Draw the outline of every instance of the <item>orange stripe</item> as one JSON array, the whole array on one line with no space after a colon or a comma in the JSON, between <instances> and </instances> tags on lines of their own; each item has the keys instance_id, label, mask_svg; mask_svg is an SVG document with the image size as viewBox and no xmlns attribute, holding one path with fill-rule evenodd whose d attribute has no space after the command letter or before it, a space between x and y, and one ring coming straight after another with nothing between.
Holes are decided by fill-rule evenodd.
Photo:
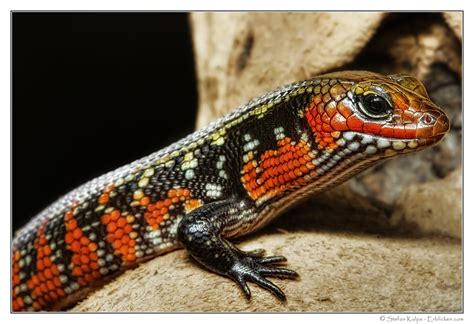
<instances>
[{"instance_id":1,"label":"orange stripe","mask_svg":"<svg viewBox=\"0 0 474 324\"><path fill-rule=\"evenodd\" d=\"M188 213L194 209L199 207L202 205L202 201L198 199L192 199L189 190L185 188L178 188L176 189L170 189L167 194L167 198L152 203L148 197L141 198L140 203L142 206L146 206L145 219L150 226L155 230L159 228L160 224L166 217L169 211L171 206L184 205L184 210Z\"/></svg>"},{"instance_id":2,"label":"orange stripe","mask_svg":"<svg viewBox=\"0 0 474 324\"><path fill-rule=\"evenodd\" d=\"M34 301L32 304L35 310L40 310L49 304L53 304L61 297L65 296L65 293L62 288L62 283L57 278L59 271L56 264L53 263L50 256L52 252L50 247L47 243L46 236L44 233L44 224L39 228L37 237L34 242L34 246L37 253L36 268L36 273L27 281L27 285L30 289L32 298Z\"/></svg>"},{"instance_id":3,"label":"orange stripe","mask_svg":"<svg viewBox=\"0 0 474 324\"><path fill-rule=\"evenodd\" d=\"M309 156L310 148L307 143L301 140L297 144L292 144L290 137L286 137L278 142L278 148L275 150L269 150L261 154L258 161L252 160L245 164L242 171L243 175L241 181L252 199L257 200L263 198L268 199L280 194L289 189L299 185L305 181L302 177L315 169L315 165L311 162L312 158ZM257 167L253 166L257 161Z\"/></svg>"},{"instance_id":4,"label":"orange stripe","mask_svg":"<svg viewBox=\"0 0 474 324\"><path fill-rule=\"evenodd\" d=\"M124 262L128 263L132 263L136 261L135 249L136 243L135 239L136 237L136 232L133 232L132 224L135 220L132 215L123 216L119 210L115 209L110 213L104 213L101 218L101 223L105 225L107 233L106 237L107 241L111 244L114 249L114 254L121 257Z\"/></svg>"},{"instance_id":5,"label":"orange stripe","mask_svg":"<svg viewBox=\"0 0 474 324\"><path fill-rule=\"evenodd\" d=\"M76 277L79 284L83 286L93 281L101 276L100 272L98 270L98 266L97 261L98 257L96 253L97 247L96 243L90 240L89 239L78 226L72 210L66 212L64 219L67 231L65 236L66 248L72 252L72 274Z\"/></svg>"}]
</instances>

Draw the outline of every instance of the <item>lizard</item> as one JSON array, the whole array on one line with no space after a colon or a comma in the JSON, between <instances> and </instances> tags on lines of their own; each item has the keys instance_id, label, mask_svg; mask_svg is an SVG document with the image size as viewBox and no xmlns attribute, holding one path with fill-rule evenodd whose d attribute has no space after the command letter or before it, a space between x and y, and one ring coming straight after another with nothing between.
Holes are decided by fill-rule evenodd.
<instances>
[{"instance_id":1,"label":"lizard","mask_svg":"<svg viewBox=\"0 0 474 324\"><path fill-rule=\"evenodd\" d=\"M282 266L288 260L283 256L266 256L264 250L242 251L232 243L233 239L258 230L289 208L307 198L337 185L363 170L388 158L423 149L438 143L449 130L449 121L445 113L431 101L422 82L407 74L382 75L365 71L344 71L325 74L281 87L253 100L201 130L197 131L169 146L88 182L60 198L36 216L13 236L11 253L12 271L12 311L44 311L65 309L83 298L90 292L126 270L154 257L179 248L185 248L191 257L211 271L230 278L240 287L248 299L251 295L247 282L254 282L284 302L287 296L267 277L296 278L299 274Z\"/></svg>"}]
</instances>

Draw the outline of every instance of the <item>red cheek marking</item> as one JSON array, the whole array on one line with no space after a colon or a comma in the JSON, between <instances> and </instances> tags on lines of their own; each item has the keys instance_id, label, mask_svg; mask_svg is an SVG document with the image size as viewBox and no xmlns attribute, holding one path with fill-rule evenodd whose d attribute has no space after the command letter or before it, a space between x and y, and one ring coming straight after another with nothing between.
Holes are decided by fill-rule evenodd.
<instances>
[{"instance_id":1,"label":"red cheek marking","mask_svg":"<svg viewBox=\"0 0 474 324\"><path fill-rule=\"evenodd\" d=\"M384 136L385 137L394 137L394 130L392 126L389 126L385 125L381 127L380 135Z\"/></svg>"},{"instance_id":2,"label":"red cheek marking","mask_svg":"<svg viewBox=\"0 0 474 324\"><path fill-rule=\"evenodd\" d=\"M395 128L394 129L394 135L392 135L396 138L407 138L404 125L396 125L391 127Z\"/></svg>"},{"instance_id":3,"label":"red cheek marking","mask_svg":"<svg viewBox=\"0 0 474 324\"><path fill-rule=\"evenodd\" d=\"M335 114L331 120L331 124L332 128L336 131L343 131L348 130L348 127L346 123L346 118L340 114L338 113L339 114Z\"/></svg>"},{"instance_id":4,"label":"red cheek marking","mask_svg":"<svg viewBox=\"0 0 474 324\"><path fill-rule=\"evenodd\" d=\"M416 124L405 124L404 126L405 130L405 134L406 138L414 138L416 135Z\"/></svg>"},{"instance_id":5,"label":"red cheek marking","mask_svg":"<svg viewBox=\"0 0 474 324\"><path fill-rule=\"evenodd\" d=\"M366 122L363 126L363 130L366 134L367 133L378 135L380 134L381 125L379 124Z\"/></svg>"},{"instance_id":6,"label":"red cheek marking","mask_svg":"<svg viewBox=\"0 0 474 324\"><path fill-rule=\"evenodd\" d=\"M362 132L364 124L365 123L356 116L357 115L351 115L347 120L347 124L350 130Z\"/></svg>"}]
</instances>

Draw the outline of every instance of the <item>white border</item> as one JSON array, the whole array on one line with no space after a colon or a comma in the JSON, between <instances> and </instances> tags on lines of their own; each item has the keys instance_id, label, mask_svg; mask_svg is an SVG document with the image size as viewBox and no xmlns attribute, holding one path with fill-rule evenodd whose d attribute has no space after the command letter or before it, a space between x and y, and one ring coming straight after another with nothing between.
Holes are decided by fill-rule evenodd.
<instances>
[{"instance_id":1,"label":"white border","mask_svg":"<svg viewBox=\"0 0 474 324\"><path fill-rule=\"evenodd\" d=\"M244 11L253 10L264 11L273 10L292 11L299 10L324 11L379 10L390 11L409 10L413 11L420 10L438 11L453 10L459 10L467 7L458 1L431 1L428 7L426 3L409 0L388 0L375 2L370 0L340 0L336 1L278 0L269 1L259 0L243 0L232 2L228 1L200 0L161 1L145 0L123 1L125 0L86 0L80 1L76 0L70 1L48 0L43 1L27 0L16 1L10 0L4 0L1 5L10 10L174 10L188 11L205 10L239 10Z\"/></svg>"}]
</instances>

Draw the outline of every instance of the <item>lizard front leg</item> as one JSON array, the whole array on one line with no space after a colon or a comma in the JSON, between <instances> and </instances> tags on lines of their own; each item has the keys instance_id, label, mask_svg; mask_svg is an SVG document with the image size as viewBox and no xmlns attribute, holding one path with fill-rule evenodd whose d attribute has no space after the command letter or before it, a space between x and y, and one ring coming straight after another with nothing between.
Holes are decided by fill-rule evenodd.
<instances>
[{"instance_id":1,"label":"lizard front leg","mask_svg":"<svg viewBox=\"0 0 474 324\"><path fill-rule=\"evenodd\" d=\"M299 275L295 271L279 267L281 263L286 262L286 258L282 256L263 256L264 250L260 249L248 252L240 250L222 236L228 226L233 225L241 210L235 197L227 200L210 203L184 216L178 226L178 239L194 259L212 271L229 277L239 284L248 299L251 294L246 282L251 281L275 294L282 301L286 300L285 295L280 288L264 277L268 276L286 278L295 278Z\"/></svg>"}]
</instances>

